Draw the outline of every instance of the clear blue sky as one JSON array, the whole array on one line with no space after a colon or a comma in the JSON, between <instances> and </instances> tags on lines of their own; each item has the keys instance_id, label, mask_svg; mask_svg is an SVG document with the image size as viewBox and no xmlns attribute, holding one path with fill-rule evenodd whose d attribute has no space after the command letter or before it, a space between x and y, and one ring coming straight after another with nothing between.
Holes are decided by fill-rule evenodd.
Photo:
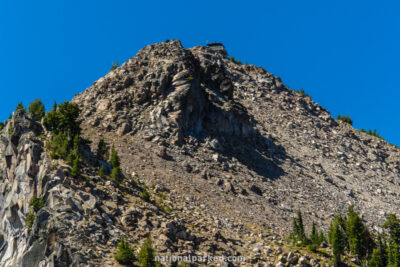
<instances>
[{"instance_id":1,"label":"clear blue sky","mask_svg":"<svg viewBox=\"0 0 400 267\"><path fill-rule=\"evenodd\" d=\"M0 83L1 93L0 120L6 119L20 100L26 105L36 98L41 98L49 108L53 101L61 102L72 98L75 93L82 91L107 72L114 61L124 62L145 45L170 39L180 39L185 47L190 47L208 42L219 41L225 44L229 53L244 62L263 66L269 71L283 78L284 83L294 89L302 88L311 95L314 100L332 112L334 116L346 113L352 117L356 128L374 128L390 142L400 145L400 83L400 2L396 0L347 0L323 1L319 0L251 1L153 1L115 0L111 1L95 0L74 1L53 0L33 1L0 1Z\"/></svg>"}]
</instances>

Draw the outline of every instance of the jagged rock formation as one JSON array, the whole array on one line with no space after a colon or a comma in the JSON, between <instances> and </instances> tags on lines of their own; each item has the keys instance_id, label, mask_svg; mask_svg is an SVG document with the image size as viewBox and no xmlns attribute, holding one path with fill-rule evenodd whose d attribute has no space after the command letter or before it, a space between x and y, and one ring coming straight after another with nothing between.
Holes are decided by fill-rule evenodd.
<instances>
[{"instance_id":1,"label":"jagged rock formation","mask_svg":"<svg viewBox=\"0 0 400 267\"><path fill-rule=\"evenodd\" d=\"M319 227L326 229L334 213L344 212L352 203L374 230L379 232L386 213L396 213L399 209L399 168L400 150L381 140L362 133L347 124L334 120L324 108L284 86L281 80L260 67L238 64L228 59L223 52L202 46L186 49L176 40L144 47L136 56L108 74L72 100L82 108L83 134L93 142L85 151L84 179L72 178L70 167L61 160L51 159L45 146L51 136L43 126L22 111L16 111L1 132L0 146L2 178L0 182L0 266L118 266L113 257L117 243L122 235L138 248L150 233L158 255L244 255L247 259L243 266L254 264L278 265L321 266L327 259L317 259L303 251L292 253L282 239L288 232L293 214L301 207L307 227L313 219ZM97 175L97 161L93 151L101 137L118 149L125 176L124 183L116 184ZM35 196L45 199L44 207L34 213L35 221L29 230L25 218L33 212L28 202ZM148 203L139 197L145 187L150 191L151 199Z\"/></svg>"}]
</instances>

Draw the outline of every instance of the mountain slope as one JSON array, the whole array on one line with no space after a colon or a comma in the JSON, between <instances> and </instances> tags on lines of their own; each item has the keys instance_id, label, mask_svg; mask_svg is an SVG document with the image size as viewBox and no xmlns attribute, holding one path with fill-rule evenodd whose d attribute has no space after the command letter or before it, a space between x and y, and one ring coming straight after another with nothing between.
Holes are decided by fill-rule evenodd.
<instances>
[{"instance_id":1,"label":"mountain slope","mask_svg":"<svg viewBox=\"0 0 400 267\"><path fill-rule=\"evenodd\" d=\"M74 99L84 109L85 134L94 139L101 135L118 145L127 172L136 171L147 183L160 184L176 191L181 198L190 197L192 205L204 205L204 212L217 215L236 223L253 222L269 229L278 229L286 234L292 213L300 208L307 214L307 218L326 228L328 222L335 212L344 212L351 203L363 214L368 223L376 227L382 224L385 213L396 213L399 207L399 150L383 141L360 132L347 124L335 121L327 111L307 97L302 96L285 87L279 78L258 67L240 65L207 47L184 49L178 40L147 46L116 70L112 71Z\"/></svg>"},{"instance_id":2,"label":"mountain slope","mask_svg":"<svg viewBox=\"0 0 400 267\"><path fill-rule=\"evenodd\" d=\"M136 255L147 236L151 236L158 256L206 255L211 256L245 256L245 262L232 260L228 263L201 262L196 265L241 266L293 266L321 266L332 260L325 254L319 254L293 247L283 239L289 234L293 215L301 208L307 231L313 221L321 228L326 230L335 213L344 213L351 204L374 231L379 231L387 213L396 213L399 209L399 149L383 141L354 129L348 124L334 120L326 110L310 99L285 87L280 78L259 67L239 64L227 58L224 51L211 46L184 49L179 41L168 41L144 47L137 55L106 75L71 101L81 107L82 144L81 175L75 175L66 160L52 156L51 145L55 134L44 121L36 122L24 111L16 110L0 133L1 169L3 173L0 183L0 266L119 266L114 257L117 245L122 235L133 246ZM120 156L124 179L119 183L97 173L101 164L108 172L112 167L94 154L101 139L114 146Z\"/></svg>"}]
</instances>

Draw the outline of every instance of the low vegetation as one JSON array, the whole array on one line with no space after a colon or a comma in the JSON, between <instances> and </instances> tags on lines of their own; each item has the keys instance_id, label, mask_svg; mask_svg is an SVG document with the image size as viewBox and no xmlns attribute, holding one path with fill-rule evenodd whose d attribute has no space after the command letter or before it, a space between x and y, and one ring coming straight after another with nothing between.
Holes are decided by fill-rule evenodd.
<instances>
[{"instance_id":1,"label":"low vegetation","mask_svg":"<svg viewBox=\"0 0 400 267\"><path fill-rule=\"evenodd\" d=\"M111 66L110 71L112 71L118 68L119 66L119 64L117 60L115 64L112 64L112 68Z\"/></svg>"},{"instance_id":2,"label":"low vegetation","mask_svg":"<svg viewBox=\"0 0 400 267\"><path fill-rule=\"evenodd\" d=\"M121 236L120 242L118 244L116 253L114 257L120 264L128 265L132 264L135 259L135 257L132 249L125 239L125 238Z\"/></svg>"},{"instance_id":3,"label":"low vegetation","mask_svg":"<svg viewBox=\"0 0 400 267\"><path fill-rule=\"evenodd\" d=\"M157 266L157 263L155 261L155 252L153 248L152 247L151 237L149 235L148 237L142 246L138 254L138 260L141 266L144 267L153 267Z\"/></svg>"},{"instance_id":4,"label":"low vegetation","mask_svg":"<svg viewBox=\"0 0 400 267\"><path fill-rule=\"evenodd\" d=\"M295 90L294 90L296 93L303 97L310 97L310 95L305 92L303 88Z\"/></svg>"},{"instance_id":5,"label":"low vegetation","mask_svg":"<svg viewBox=\"0 0 400 267\"><path fill-rule=\"evenodd\" d=\"M368 131L363 128L362 127L361 132L362 132L375 137L382 139L385 139L377 133L376 129L373 130L373 131L369 129Z\"/></svg>"},{"instance_id":6,"label":"low vegetation","mask_svg":"<svg viewBox=\"0 0 400 267\"><path fill-rule=\"evenodd\" d=\"M41 100L39 99L35 99L34 102L31 103L28 108L28 111L31 116L34 120L39 121L45 116L45 107Z\"/></svg>"},{"instance_id":7,"label":"low vegetation","mask_svg":"<svg viewBox=\"0 0 400 267\"><path fill-rule=\"evenodd\" d=\"M337 120L347 123L351 125L353 125L353 122L351 118L349 117L351 116L343 115L338 115L337 118Z\"/></svg>"},{"instance_id":8,"label":"low vegetation","mask_svg":"<svg viewBox=\"0 0 400 267\"><path fill-rule=\"evenodd\" d=\"M31 206L35 212L37 212L41 209L42 209L45 203L45 199L44 198L40 198L35 195L30 201L29 204L30 208Z\"/></svg>"},{"instance_id":9,"label":"low vegetation","mask_svg":"<svg viewBox=\"0 0 400 267\"><path fill-rule=\"evenodd\" d=\"M387 234L378 234L375 238L364 223L361 217L354 211L354 207L350 205L346 217L340 214L336 214L331 222L328 234L328 241L332 249L332 258L334 266L340 266L343 262L343 256L348 255L354 257L358 265L373 267L389 267L400 266L400 220L393 214L387 216L386 221L382 227L386 230ZM307 247L314 251L319 251L321 243L326 241L322 231L319 234L314 222L312 228L312 232L309 237L305 233L301 212L299 211L296 218L293 219L293 230L288 239L295 245L301 247Z\"/></svg>"}]
</instances>

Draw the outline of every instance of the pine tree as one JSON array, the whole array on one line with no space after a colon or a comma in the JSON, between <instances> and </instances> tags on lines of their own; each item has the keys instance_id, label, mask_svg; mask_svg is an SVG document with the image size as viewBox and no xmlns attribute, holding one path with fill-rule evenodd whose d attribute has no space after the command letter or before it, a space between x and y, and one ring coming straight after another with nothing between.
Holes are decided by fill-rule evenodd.
<instances>
[{"instance_id":1,"label":"pine tree","mask_svg":"<svg viewBox=\"0 0 400 267\"><path fill-rule=\"evenodd\" d=\"M392 267L396 267L400 266L400 255L399 251L400 245L400 220L393 214L391 214L386 217L386 221L382 227L388 229L389 235L389 242L387 250L388 254L388 266Z\"/></svg>"},{"instance_id":2,"label":"pine tree","mask_svg":"<svg viewBox=\"0 0 400 267\"><path fill-rule=\"evenodd\" d=\"M353 206L348 207L348 218L346 222L346 233L348 238L349 248L350 252L354 255L358 257L359 261L366 257L367 254L372 250L373 244L373 240L370 240L370 234L367 228L363 223L361 218L359 216L354 210Z\"/></svg>"},{"instance_id":3,"label":"pine tree","mask_svg":"<svg viewBox=\"0 0 400 267\"><path fill-rule=\"evenodd\" d=\"M310 236L310 240L312 244L319 245L321 244L320 240L316 226L314 220L312 223L312 231Z\"/></svg>"},{"instance_id":4,"label":"pine tree","mask_svg":"<svg viewBox=\"0 0 400 267\"><path fill-rule=\"evenodd\" d=\"M79 136L81 130L80 125L81 122L78 119L79 116L81 111L78 105L74 103L66 102L65 102L60 105L59 105L57 109L58 119L58 123L57 128L61 131L67 133L71 138L78 134Z\"/></svg>"},{"instance_id":5,"label":"pine tree","mask_svg":"<svg viewBox=\"0 0 400 267\"><path fill-rule=\"evenodd\" d=\"M81 157L81 140L78 134L76 135L75 136L73 142L73 152L75 157Z\"/></svg>"},{"instance_id":6,"label":"pine tree","mask_svg":"<svg viewBox=\"0 0 400 267\"><path fill-rule=\"evenodd\" d=\"M331 224L329 232L329 241L332 247L333 255L333 259L335 266L339 265L341 261L341 257L344 253L344 252L346 245L345 235L344 231L343 226L344 225L342 217L340 215L336 215L334 219Z\"/></svg>"},{"instance_id":7,"label":"pine tree","mask_svg":"<svg viewBox=\"0 0 400 267\"><path fill-rule=\"evenodd\" d=\"M148 237L141 248L138 255L138 260L142 267L153 267L157 266L155 260L155 253L152 247L150 235Z\"/></svg>"},{"instance_id":8,"label":"pine tree","mask_svg":"<svg viewBox=\"0 0 400 267\"><path fill-rule=\"evenodd\" d=\"M80 164L79 159L80 161L79 157L76 157L73 163L73 167L71 171L71 175L75 177L79 177L80 175Z\"/></svg>"},{"instance_id":9,"label":"pine tree","mask_svg":"<svg viewBox=\"0 0 400 267\"><path fill-rule=\"evenodd\" d=\"M300 210L298 210L297 215L298 234L298 238L299 236L300 240L304 240L305 238L305 234L303 222L302 215Z\"/></svg>"},{"instance_id":10,"label":"pine tree","mask_svg":"<svg viewBox=\"0 0 400 267\"><path fill-rule=\"evenodd\" d=\"M110 70L111 71L112 71L118 68L119 64L117 60L115 64L112 64L112 66Z\"/></svg>"},{"instance_id":11,"label":"pine tree","mask_svg":"<svg viewBox=\"0 0 400 267\"><path fill-rule=\"evenodd\" d=\"M305 234L302 216L300 210L298 210L297 214L297 218L293 218L293 228L292 232L289 237L289 239L294 243L292 244L303 246L308 244L309 242Z\"/></svg>"},{"instance_id":12,"label":"pine tree","mask_svg":"<svg viewBox=\"0 0 400 267\"><path fill-rule=\"evenodd\" d=\"M97 151L96 155L99 160L104 161L108 158L108 154L109 148L104 139L102 137L99 142L97 147Z\"/></svg>"},{"instance_id":13,"label":"pine tree","mask_svg":"<svg viewBox=\"0 0 400 267\"><path fill-rule=\"evenodd\" d=\"M23 106L22 102L19 102L15 110L18 111L16 110L21 110L25 112L26 112L26 108Z\"/></svg>"},{"instance_id":14,"label":"pine tree","mask_svg":"<svg viewBox=\"0 0 400 267\"><path fill-rule=\"evenodd\" d=\"M112 171L110 175L110 179L118 183L122 181L121 180L122 175L120 167L113 167Z\"/></svg>"},{"instance_id":15,"label":"pine tree","mask_svg":"<svg viewBox=\"0 0 400 267\"><path fill-rule=\"evenodd\" d=\"M40 99L35 99L34 102L33 102L29 105L28 110L34 120L39 121L45 116L45 109L44 105Z\"/></svg>"},{"instance_id":16,"label":"pine tree","mask_svg":"<svg viewBox=\"0 0 400 267\"><path fill-rule=\"evenodd\" d=\"M129 265L130 264L135 260L135 255L134 257L133 251L129 245L126 241L124 237L121 236L120 242L119 242L117 246L117 250L115 255L115 259L121 264Z\"/></svg>"},{"instance_id":17,"label":"pine tree","mask_svg":"<svg viewBox=\"0 0 400 267\"><path fill-rule=\"evenodd\" d=\"M113 167L120 167L120 160L118 155L116 151L114 146L112 146L111 155L111 157L110 162Z\"/></svg>"},{"instance_id":18,"label":"pine tree","mask_svg":"<svg viewBox=\"0 0 400 267\"><path fill-rule=\"evenodd\" d=\"M55 111L57 111L57 105L56 101L54 101L53 106L53 111L57 112Z\"/></svg>"},{"instance_id":19,"label":"pine tree","mask_svg":"<svg viewBox=\"0 0 400 267\"><path fill-rule=\"evenodd\" d=\"M322 242L326 242L326 238L322 230L321 229L319 236L319 241L321 245Z\"/></svg>"},{"instance_id":20,"label":"pine tree","mask_svg":"<svg viewBox=\"0 0 400 267\"><path fill-rule=\"evenodd\" d=\"M373 252L371 258L368 263L368 267L386 267L388 263L388 259L386 242L384 237L380 234L377 238L376 245L377 243L377 247L373 249Z\"/></svg>"},{"instance_id":21,"label":"pine tree","mask_svg":"<svg viewBox=\"0 0 400 267\"><path fill-rule=\"evenodd\" d=\"M75 154L71 152L71 154L70 152L66 160L66 161L68 165L73 166L75 158L74 155Z\"/></svg>"}]
</instances>

